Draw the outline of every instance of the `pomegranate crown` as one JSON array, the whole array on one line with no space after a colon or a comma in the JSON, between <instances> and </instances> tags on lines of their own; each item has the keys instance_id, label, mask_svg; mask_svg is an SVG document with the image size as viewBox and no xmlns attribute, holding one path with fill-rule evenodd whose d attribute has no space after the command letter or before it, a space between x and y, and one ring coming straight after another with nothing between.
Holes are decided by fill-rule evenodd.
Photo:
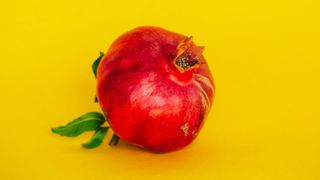
<instances>
[{"instance_id":1,"label":"pomegranate crown","mask_svg":"<svg viewBox=\"0 0 320 180\"><path fill-rule=\"evenodd\" d=\"M192 41L193 37L191 35L190 37L186 37L183 41L178 44L176 51L176 55L174 59L174 64L180 72L184 72L191 69L198 67L201 63L199 58L202 54L204 50L204 46L196 46Z\"/></svg>"}]
</instances>

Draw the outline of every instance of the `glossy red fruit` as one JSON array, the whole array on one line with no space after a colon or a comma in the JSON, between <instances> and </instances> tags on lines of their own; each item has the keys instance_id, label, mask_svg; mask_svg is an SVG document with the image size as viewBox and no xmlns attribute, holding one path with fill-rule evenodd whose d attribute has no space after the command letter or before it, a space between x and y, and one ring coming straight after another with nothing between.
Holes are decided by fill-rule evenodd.
<instances>
[{"instance_id":1,"label":"glossy red fruit","mask_svg":"<svg viewBox=\"0 0 320 180\"><path fill-rule=\"evenodd\" d=\"M97 75L97 92L98 100L102 109L109 121L109 123L115 133L122 139L128 142L150 150L156 152L166 152L179 149L191 143L197 136L211 107L214 94L214 87L213 80L205 60L202 54L204 48L196 45L192 42L192 38L156 27L139 27L128 32L119 37L111 46L109 50L99 64Z\"/></svg>"}]
</instances>

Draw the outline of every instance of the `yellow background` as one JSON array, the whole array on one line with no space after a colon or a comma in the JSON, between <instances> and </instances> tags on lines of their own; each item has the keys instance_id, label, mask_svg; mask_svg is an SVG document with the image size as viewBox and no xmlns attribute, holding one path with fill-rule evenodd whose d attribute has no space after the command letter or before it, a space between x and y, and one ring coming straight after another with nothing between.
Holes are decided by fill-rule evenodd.
<instances>
[{"instance_id":1,"label":"yellow background","mask_svg":"<svg viewBox=\"0 0 320 180\"><path fill-rule=\"evenodd\" d=\"M271 0L211 1L207 0L183 1L166 0L160 1L137 0L133 1L116 1L98 0L80 1L2 0L0 6L0 61L1 102L0 159L0 179L132 179L241 179L292 179L311 180L320 179L320 71L320 24L319 3L315 0ZM111 42L122 33L140 25L155 25L188 35L193 35L197 44L206 46L205 54L215 79L217 90L214 106L200 135L194 143L181 151L165 154L153 154L120 142L118 147L110 148L106 142L99 148L92 150L82 149L80 144L87 141L92 133L88 133L77 138L65 138L50 133L50 127L64 124L82 114L91 111L100 110L98 105L93 103L93 97L95 93L95 80L91 71L91 64L101 50L106 51Z\"/></svg>"}]
</instances>

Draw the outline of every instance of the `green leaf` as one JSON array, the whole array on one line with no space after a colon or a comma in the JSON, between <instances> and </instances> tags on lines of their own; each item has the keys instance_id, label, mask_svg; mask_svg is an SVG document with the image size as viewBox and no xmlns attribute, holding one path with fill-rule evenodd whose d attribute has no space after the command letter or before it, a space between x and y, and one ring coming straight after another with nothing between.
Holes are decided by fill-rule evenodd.
<instances>
[{"instance_id":1,"label":"green leaf","mask_svg":"<svg viewBox=\"0 0 320 180\"><path fill-rule=\"evenodd\" d=\"M83 133L83 132L95 130L99 129L101 125L105 122L105 118L103 114L96 112L92 112L85 114L71 122L64 126L56 127L58 128L52 128L52 132L63 136L74 137L79 135Z\"/></svg>"},{"instance_id":2,"label":"green leaf","mask_svg":"<svg viewBox=\"0 0 320 180\"><path fill-rule=\"evenodd\" d=\"M84 144L83 143L83 147L91 149L91 148L95 148L99 146L102 143L107 131L109 127L103 127L99 129L95 132L95 133L90 141Z\"/></svg>"},{"instance_id":3,"label":"green leaf","mask_svg":"<svg viewBox=\"0 0 320 180\"><path fill-rule=\"evenodd\" d=\"M100 56L96 59L92 65L92 69L95 76L96 78L97 72L97 71L99 64L101 60L104 55L104 53L102 52L100 52Z\"/></svg>"}]
</instances>

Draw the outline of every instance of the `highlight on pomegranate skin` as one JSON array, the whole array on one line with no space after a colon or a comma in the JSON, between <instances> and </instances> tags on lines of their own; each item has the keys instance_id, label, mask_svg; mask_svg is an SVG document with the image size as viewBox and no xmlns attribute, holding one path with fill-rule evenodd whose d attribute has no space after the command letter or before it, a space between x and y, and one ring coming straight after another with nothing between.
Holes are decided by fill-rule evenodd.
<instances>
[{"instance_id":1,"label":"highlight on pomegranate skin","mask_svg":"<svg viewBox=\"0 0 320 180\"><path fill-rule=\"evenodd\" d=\"M55 133L66 136L76 136L86 131L95 130L93 138L83 147L92 148L100 145L109 127L113 130L114 134L109 144L116 145L119 139L155 152L167 152L180 149L188 145L196 138L204 123L206 117L212 105L214 93L214 84L210 71L203 55L204 47L195 45L191 36L186 36L156 27L138 27L120 36L111 46L106 54L101 53L100 57L95 61L92 67L97 79L97 100L105 115L95 112L85 114L67 125L51 129ZM96 119L97 123L85 125L87 119ZM105 120L110 126L104 125Z\"/></svg>"}]
</instances>

